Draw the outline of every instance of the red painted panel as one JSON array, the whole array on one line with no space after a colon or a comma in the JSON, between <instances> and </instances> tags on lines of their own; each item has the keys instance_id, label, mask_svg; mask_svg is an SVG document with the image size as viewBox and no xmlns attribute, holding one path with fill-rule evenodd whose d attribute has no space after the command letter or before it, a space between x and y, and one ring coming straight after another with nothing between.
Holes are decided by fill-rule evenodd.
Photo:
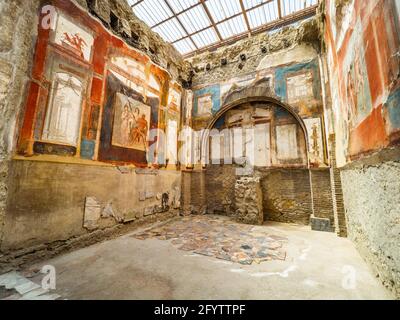
<instances>
[{"instance_id":1,"label":"red painted panel","mask_svg":"<svg viewBox=\"0 0 400 320\"><path fill-rule=\"evenodd\" d=\"M350 155L357 155L363 152L368 152L380 148L384 147L388 145L388 139L386 131L384 119L382 115L382 106L378 106L380 107L374 109L368 118L361 123L356 129L351 132L350 141Z\"/></svg>"},{"instance_id":2,"label":"red painted panel","mask_svg":"<svg viewBox=\"0 0 400 320\"><path fill-rule=\"evenodd\" d=\"M102 100L103 84L103 79L93 78L92 85L91 98L91 102L100 104Z\"/></svg>"},{"instance_id":3,"label":"red painted panel","mask_svg":"<svg viewBox=\"0 0 400 320\"><path fill-rule=\"evenodd\" d=\"M381 94L383 90L383 84L378 56L378 49L376 46L376 40L374 36L374 30L373 21L370 21L367 26L363 35L364 36L365 56L366 65L367 65L368 76L370 87L372 101L372 105L375 106L377 99Z\"/></svg>"},{"instance_id":4,"label":"red painted panel","mask_svg":"<svg viewBox=\"0 0 400 320\"><path fill-rule=\"evenodd\" d=\"M29 90L27 102L26 104L25 115L19 139L19 147L22 147L24 149L28 147L28 144L32 137L33 131L33 126L35 114L36 110L40 87L37 83L31 82Z\"/></svg>"}]
</instances>

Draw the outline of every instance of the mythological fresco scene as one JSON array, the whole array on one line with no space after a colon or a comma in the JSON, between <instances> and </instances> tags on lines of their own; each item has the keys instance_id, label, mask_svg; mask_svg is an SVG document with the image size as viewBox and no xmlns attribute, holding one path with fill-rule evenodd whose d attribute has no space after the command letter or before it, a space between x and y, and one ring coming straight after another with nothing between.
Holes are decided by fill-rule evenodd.
<instances>
[{"instance_id":1,"label":"mythological fresco scene","mask_svg":"<svg viewBox=\"0 0 400 320\"><path fill-rule=\"evenodd\" d=\"M398 0L32 0L0 0L0 300L225 300L399 300L400 296L400 4Z\"/></svg>"}]
</instances>

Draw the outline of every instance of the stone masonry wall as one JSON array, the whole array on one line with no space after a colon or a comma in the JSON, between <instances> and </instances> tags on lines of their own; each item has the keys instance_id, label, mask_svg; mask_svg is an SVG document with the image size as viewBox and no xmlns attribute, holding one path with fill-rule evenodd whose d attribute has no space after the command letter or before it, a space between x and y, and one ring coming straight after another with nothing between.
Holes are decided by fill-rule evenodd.
<instances>
[{"instance_id":1,"label":"stone masonry wall","mask_svg":"<svg viewBox=\"0 0 400 320\"><path fill-rule=\"evenodd\" d=\"M236 180L235 189L235 195L236 217L237 220L242 223L257 225L263 225L263 219L262 193L260 185L260 177L241 177Z\"/></svg>"},{"instance_id":2,"label":"stone masonry wall","mask_svg":"<svg viewBox=\"0 0 400 320\"><path fill-rule=\"evenodd\" d=\"M194 86L223 81L255 71L264 57L273 53L293 47L300 44L309 44L319 49L319 29L318 18L313 18L303 22L298 26L285 27L277 32L264 33L241 40L232 45L223 47L213 52L206 52L195 56L188 60L194 67L193 82ZM222 59L226 59L226 64L222 64ZM240 56L244 54L244 59Z\"/></svg>"},{"instance_id":3,"label":"stone masonry wall","mask_svg":"<svg viewBox=\"0 0 400 320\"><path fill-rule=\"evenodd\" d=\"M11 153L15 142L15 128L17 125L17 116L21 110L26 94L26 85L28 82L33 56L33 51L37 29L31 26L36 26L38 22L37 14L39 5L39 0L33 0L29 1L23 0L15 0L11 1L0 1L0 14L1 18L0 37L0 112L1 116L0 121L0 244L2 237L8 189L9 162L11 157Z\"/></svg>"},{"instance_id":4,"label":"stone masonry wall","mask_svg":"<svg viewBox=\"0 0 400 320\"><path fill-rule=\"evenodd\" d=\"M265 216L265 220L303 224L308 226L312 212L312 202L309 175L308 169L273 169L262 172L263 177L261 183L263 194L263 207Z\"/></svg>"},{"instance_id":5,"label":"stone masonry wall","mask_svg":"<svg viewBox=\"0 0 400 320\"><path fill-rule=\"evenodd\" d=\"M192 214L207 214L207 205L206 182L206 178L204 170L195 170L193 171L186 171L182 172L182 210L185 215Z\"/></svg>"},{"instance_id":6,"label":"stone masonry wall","mask_svg":"<svg viewBox=\"0 0 400 320\"><path fill-rule=\"evenodd\" d=\"M296 223L308 225L312 212L312 203L310 183L310 178L308 169L264 169L258 168L255 173L255 176L260 177L263 202L264 220L283 222ZM212 214L221 214L231 216L236 216L235 184L237 179L235 166L226 165L222 166L208 166L205 173L206 181L206 193L207 213ZM200 192L198 187L195 195Z\"/></svg>"},{"instance_id":7,"label":"stone masonry wall","mask_svg":"<svg viewBox=\"0 0 400 320\"><path fill-rule=\"evenodd\" d=\"M399 248L400 238L400 161L389 161L374 165L366 165L341 171L345 207L348 220L348 235L354 242L365 259L370 263L385 286L391 289L400 299L400 252Z\"/></svg>"}]
</instances>

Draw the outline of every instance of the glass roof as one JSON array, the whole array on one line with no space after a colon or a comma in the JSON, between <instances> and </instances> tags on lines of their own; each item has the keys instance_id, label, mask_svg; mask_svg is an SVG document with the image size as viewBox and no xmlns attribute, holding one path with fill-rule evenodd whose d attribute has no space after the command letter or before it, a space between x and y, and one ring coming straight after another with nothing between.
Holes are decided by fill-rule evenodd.
<instances>
[{"instance_id":1,"label":"glass roof","mask_svg":"<svg viewBox=\"0 0 400 320\"><path fill-rule=\"evenodd\" d=\"M189 55L224 44L229 41L277 27L285 23L290 23L314 14L319 0L128 0L136 16L150 26L152 30L158 33L168 42L174 45L182 55Z\"/></svg>"}]
</instances>

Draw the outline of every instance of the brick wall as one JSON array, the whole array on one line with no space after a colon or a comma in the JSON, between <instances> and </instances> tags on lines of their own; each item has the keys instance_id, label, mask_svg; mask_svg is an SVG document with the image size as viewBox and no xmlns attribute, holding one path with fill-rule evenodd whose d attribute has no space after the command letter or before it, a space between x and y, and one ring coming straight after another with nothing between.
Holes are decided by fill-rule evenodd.
<instances>
[{"instance_id":1,"label":"brick wall","mask_svg":"<svg viewBox=\"0 0 400 320\"><path fill-rule=\"evenodd\" d=\"M263 204L265 216L265 220L303 224L308 225L310 221L310 217L312 213L312 202L309 175L308 169L269 169L261 171L262 177L261 183L263 194Z\"/></svg>"},{"instance_id":2,"label":"brick wall","mask_svg":"<svg viewBox=\"0 0 400 320\"><path fill-rule=\"evenodd\" d=\"M310 174L312 186L313 206L313 211L314 217L318 218L329 219L330 223L330 227L329 229L333 230L335 224L333 204L332 197L332 193L330 172L330 168L321 168L319 169L311 169Z\"/></svg>"},{"instance_id":3,"label":"brick wall","mask_svg":"<svg viewBox=\"0 0 400 320\"><path fill-rule=\"evenodd\" d=\"M218 165L213 165L208 167L206 173L207 206L207 212L211 214L215 213L218 214L228 215L230 216L235 215L235 199L234 201L235 193L235 185L236 179L235 170L236 170L234 166L226 165L222 166Z\"/></svg>"},{"instance_id":4,"label":"brick wall","mask_svg":"<svg viewBox=\"0 0 400 320\"><path fill-rule=\"evenodd\" d=\"M207 209L206 181L205 171L199 170L192 171L185 171L181 173L183 174L182 181L182 206L184 214L205 214Z\"/></svg>"},{"instance_id":5,"label":"brick wall","mask_svg":"<svg viewBox=\"0 0 400 320\"><path fill-rule=\"evenodd\" d=\"M338 235L342 237L347 237L347 224L344 204L343 195L342 184L341 180L340 171L337 167L336 158L336 149L335 136L336 135L332 134L329 139L330 146L329 151L331 163L330 173L332 190L332 199L333 203L334 215L335 230Z\"/></svg>"}]
</instances>

